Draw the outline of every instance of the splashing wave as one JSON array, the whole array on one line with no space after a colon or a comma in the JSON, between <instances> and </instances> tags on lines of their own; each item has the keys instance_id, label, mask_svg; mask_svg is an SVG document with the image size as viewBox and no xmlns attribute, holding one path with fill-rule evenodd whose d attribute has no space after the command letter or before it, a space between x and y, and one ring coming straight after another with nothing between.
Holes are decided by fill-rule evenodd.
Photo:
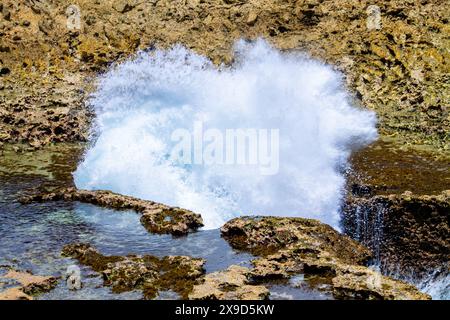
<instances>
[{"instance_id":1,"label":"splashing wave","mask_svg":"<svg viewBox=\"0 0 450 320\"><path fill-rule=\"evenodd\" d=\"M202 214L207 227L214 229L230 218L245 214L313 217L337 227L338 212L345 180L341 172L351 151L377 139L375 113L353 107L343 85L341 75L328 66L298 54L282 53L268 45L263 39L251 43L240 41L235 46L235 61L233 65L216 67L206 58L178 45L171 49L142 52L132 59L113 68L99 78L99 86L91 101L97 115L96 140L74 174L77 188L104 189L187 208ZM169 156L174 145L170 133L179 128L192 129L195 121L201 121L208 127L220 130L244 128L279 129L279 170L277 174L263 176L256 168L237 165L187 166L174 163Z\"/></svg>"}]
</instances>

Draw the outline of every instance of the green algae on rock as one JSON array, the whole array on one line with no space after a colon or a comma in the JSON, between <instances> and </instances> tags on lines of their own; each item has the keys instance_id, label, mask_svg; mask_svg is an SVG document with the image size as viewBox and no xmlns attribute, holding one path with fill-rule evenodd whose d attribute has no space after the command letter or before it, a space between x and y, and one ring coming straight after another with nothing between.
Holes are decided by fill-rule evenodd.
<instances>
[{"instance_id":1,"label":"green algae on rock","mask_svg":"<svg viewBox=\"0 0 450 320\"><path fill-rule=\"evenodd\" d=\"M338 269L336 276L332 278L333 292L335 297L345 299L349 298L371 300L429 300L429 296L418 291L413 285L384 276L378 272L366 267L358 266L347 266Z\"/></svg>"},{"instance_id":2,"label":"green algae on rock","mask_svg":"<svg viewBox=\"0 0 450 320\"><path fill-rule=\"evenodd\" d=\"M90 266L93 270L102 273L105 286L111 286L113 291L117 293L135 290L142 290L145 299L154 299L160 291L164 291L171 290L179 294L182 298L186 299L199 278L204 272L203 266L205 262L203 259L193 258L185 256L168 256L161 258L149 255L107 256L101 254L94 248L88 244L77 243L64 246L62 253L63 256L71 257L77 260L84 265Z\"/></svg>"},{"instance_id":3,"label":"green algae on rock","mask_svg":"<svg viewBox=\"0 0 450 320\"><path fill-rule=\"evenodd\" d=\"M151 201L138 199L133 197L117 194L110 191L106 191L98 190L94 191L80 190L73 188L67 188L52 192L30 195L32 196L25 196L20 200L24 204L34 202L59 201L77 201L120 210L134 210L141 213L141 223L149 232L162 234L169 233L176 235L183 235L204 225L201 216L188 210L168 206Z\"/></svg>"},{"instance_id":4,"label":"green algae on rock","mask_svg":"<svg viewBox=\"0 0 450 320\"><path fill-rule=\"evenodd\" d=\"M383 138L367 147L357 151L350 156L351 169L348 175L348 189L356 195L381 195L400 194L406 191L410 191L416 194L437 194L445 190L450 189L450 158L442 154L436 153L430 153L428 149L420 150L403 145L394 140Z\"/></svg>"},{"instance_id":5,"label":"green algae on rock","mask_svg":"<svg viewBox=\"0 0 450 320\"><path fill-rule=\"evenodd\" d=\"M0 151L0 177L31 176L39 176L47 180L46 184L66 187L73 186L73 178L72 173L76 168L78 162L81 158L84 146L82 143L59 143L44 146L38 149L31 147L26 144L5 144Z\"/></svg>"}]
</instances>

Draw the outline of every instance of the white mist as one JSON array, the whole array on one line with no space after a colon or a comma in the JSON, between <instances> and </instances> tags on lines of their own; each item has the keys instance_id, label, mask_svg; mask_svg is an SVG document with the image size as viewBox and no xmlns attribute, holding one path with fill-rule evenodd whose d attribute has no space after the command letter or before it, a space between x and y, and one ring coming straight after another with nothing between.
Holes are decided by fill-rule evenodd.
<instances>
[{"instance_id":1,"label":"white mist","mask_svg":"<svg viewBox=\"0 0 450 320\"><path fill-rule=\"evenodd\" d=\"M345 180L341 172L351 151L377 139L375 113L353 107L344 88L341 75L322 63L294 54L281 53L260 39L251 44L240 41L236 46L236 60L233 66L217 68L207 59L178 45L168 51L158 50L139 54L134 59L113 68L99 79L99 86L91 101L97 115L96 132L97 139L74 174L77 187L87 189L104 189L185 208L201 213L208 228L216 228L232 217L243 215L268 215L310 217L319 219L336 227L339 219L338 213ZM195 121L201 121L205 126L223 131L242 128L279 129L279 169L276 175L261 175L258 168L236 165L220 166L180 165L171 161L169 156L174 143L171 139L172 132L180 128L192 130Z\"/></svg>"}]
</instances>

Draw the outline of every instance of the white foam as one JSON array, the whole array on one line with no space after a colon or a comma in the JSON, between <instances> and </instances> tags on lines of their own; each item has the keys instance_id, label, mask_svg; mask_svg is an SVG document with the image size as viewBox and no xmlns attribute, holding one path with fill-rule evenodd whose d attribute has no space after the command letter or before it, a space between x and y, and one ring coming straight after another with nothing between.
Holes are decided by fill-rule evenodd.
<instances>
[{"instance_id":1,"label":"white foam","mask_svg":"<svg viewBox=\"0 0 450 320\"><path fill-rule=\"evenodd\" d=\"M104 189L185 208L201 213L208 228L216 228L232 217L246 214L313 217L337 227L339 217L338 212L345 180L341 172L351 151L376 139L376 118L373 112L358 109L351 105L340 75L330 67L300 55L281 53L261 39L253 43L238 42L236 46L236 61L233 66L216 68L209 60L178 45L169 50L157 50L139 53L135 58L113 68L99 79L99 86L91 101L97 115L96 132L97 139L74 174L77 187L89 189ZM280 129L280 162L278 175L262 176L256 168L237 166L184 166L173 163L168 156L174 145L170 138L173 131L179 128L192 129L194 122L201 120L207 127L221 130L243 128Z\"/></svg>"},{"instance_id":2,"label":"white foam","mask_svg":"<svg viewBox=\"0 0 450 320\"><path fill-rule=\"evenodd\" d=\"M434 280L430 281L425 281L420 284L419 287L421 291L430 295L433 300L450 300L450 275L446 275Z\"/></svg>"}]
</instances>

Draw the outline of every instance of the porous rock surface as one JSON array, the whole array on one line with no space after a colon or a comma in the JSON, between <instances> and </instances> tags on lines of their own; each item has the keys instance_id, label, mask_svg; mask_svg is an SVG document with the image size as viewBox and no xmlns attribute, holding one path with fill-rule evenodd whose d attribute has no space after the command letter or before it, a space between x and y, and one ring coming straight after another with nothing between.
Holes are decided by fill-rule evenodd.
<instances>
[{"instance_id":1,"label":"porous rock surface","mask_svg":"<svg viewBox=\"0 0 450 320\"><path fill-rule=\"evenodd\" d=\"M189 295L189 299L198 300L259 300L269 298L269 290L264 286L251 284L250 279L251 273L249 269L241 266L233 265L224 270L208 274L201 278L201 283L194 286L192 291Z\"/></svg>"},{"instance_id":2,"label":"porous rock surface","mask_svg":"<svg viewBox=\"0 0 450 320\"><path fill-rule=\"evenodd\" d=\"M419 276L427 276L431 270L447 275L449 271L450 243L450 189L439 194L433 195L418 195L408 191L400 194L349 197L343 209L342 221L345 232L366 245L377 250L380 254L379 260L383 261L382 266L386 272L392 271ZM376 233L379 237L373 237Z\"/></svg>"},{"instance_id":3,"label":"porous rock surface","mask_svg":"<svg viewBox=\"0 0 450 320\"><path fill-rule=\"evenodd\" d=\"M122 61L139 50L158 47L165 48L180 43L210 58L216 63L231 63L233 59L233 43L239 38L252 39L262 36L279 49L301 51L343 70L350 89L361 104L377 112L381 134L395 135L413 145L429 144L436 150L448 152L449 126L449 22L450 10L446 0L427 1L403 0L362 1L356 0L323 1L315 0L155 0L148 1L128 0L78 0L74 10L72 0L3 0L0 9L0 142L27 142L37 147L48 142L87 140L91 113L84 105L84 100L93 87L92 78L115 61ZM378 6L380 14L379 24L369 7L374 4Z\"/></svg>"},{"instance_id":4,"label":"porous rock surface","mask_svg":"<svg viewBox=\"0 0 450 320\"><path fill-rule=\"evenodd\" d=\"M258 217L241 217L232 220L225 224L221 230L223 236L235 248L252 252L260 256L252 262L254 267L250 272L252 278L261 281L289 278L293 275L301 273L309 275L316 275L332 285L332 293L336 298L345 299L391 299L400 300L431 299L428 295L422 293L413 286L400 281L383 276L379 273L365 266L371 257L369 250L349 237L339 233L327 225L315 220L298 218Z\"/></svg>"}]
</instances>

